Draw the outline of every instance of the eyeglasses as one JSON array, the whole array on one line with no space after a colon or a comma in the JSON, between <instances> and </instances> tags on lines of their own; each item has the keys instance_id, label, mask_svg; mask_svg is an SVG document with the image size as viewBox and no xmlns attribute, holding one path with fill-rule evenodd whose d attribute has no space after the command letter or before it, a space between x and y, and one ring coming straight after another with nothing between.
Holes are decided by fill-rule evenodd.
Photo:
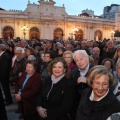
<instances>
[{"instance_id":1,"label":"eyeglasses","mask_svg":"<svg viewBox=\"0 0 120 120\"><path fill-rule=\"evenodd\" d=\"M93 83L96 87L100 87L101 86L105 88L109 86L109 83L100 83L96 81L93 81Z\"/></svg>"}]
</instances>

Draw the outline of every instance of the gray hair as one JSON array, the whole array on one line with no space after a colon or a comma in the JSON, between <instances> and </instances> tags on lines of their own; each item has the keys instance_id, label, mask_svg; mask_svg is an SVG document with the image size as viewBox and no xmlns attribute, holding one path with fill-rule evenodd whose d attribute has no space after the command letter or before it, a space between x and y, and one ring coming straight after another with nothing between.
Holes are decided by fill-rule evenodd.
<instances>
[{"instance_id":1,"label":"gray hair","mask_svg":"<svg viewBox=\"0 0 120 120\"><path fill-rule=\"evenodd\" d=\"M73 53L73 58L75 61L75 56L78 54L83 54L85 56L89 58L89 56L85 50L78 50Z\"/></svg>"},{"instance_id":2,"label":"gray hair","mask_svg":"<svg viewBox=\"0 0 120 120\"><path fill-rule=\"evenodd\" d=\"M5 51L5 48L6 50L5 44L0 44L0 49L1 51Z\"/></svg>"},{"instance_id":3,"label":"gray hair","mask_svg":"<svg viewBox=\"0 0 120 120\"><path fill-rule=\"evenodd\" d=\"M16 50L22 51L21 52L23 55L25 53L24 48L20 47L16 47L15 51Z\"/></svg>"},{"instance_id":4,"label":"gray hair","mask_svg":"<svg viewBox=\"0 0 120 120\"><path fill-rule=\"evenodd\" d=\"M32 60L36 61L36 57L33 55L29 55L28 58L28 60Z\"/></svg>"}]
</instances>

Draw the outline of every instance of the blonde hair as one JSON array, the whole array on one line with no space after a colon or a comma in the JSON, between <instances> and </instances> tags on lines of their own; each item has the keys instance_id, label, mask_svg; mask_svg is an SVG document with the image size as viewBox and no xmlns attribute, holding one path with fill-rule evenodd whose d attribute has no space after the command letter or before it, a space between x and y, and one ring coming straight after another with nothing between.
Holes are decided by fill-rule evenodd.
<instances>
[{"instance_id":1,"label":"blonde hair","mask_svg":"<svg viewBox=\"0 0 120 120\"><path fill-rule=\"evenodd\" d=\"M102 65L97 65L90 69L89 73L88 71L87 80L87 84L91 87L96 76L101 77L103 75L105 75L109 77L109 87L112 87L113 86L115 81L114 78L113 74L112 73L108 71L106 67Z\"/></svg>"}]
</instances>

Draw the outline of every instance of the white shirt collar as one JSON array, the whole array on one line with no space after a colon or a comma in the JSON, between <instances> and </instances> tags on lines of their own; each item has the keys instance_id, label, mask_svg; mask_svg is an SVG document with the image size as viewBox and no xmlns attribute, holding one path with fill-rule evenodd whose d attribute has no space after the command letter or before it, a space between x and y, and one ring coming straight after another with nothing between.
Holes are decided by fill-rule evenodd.
<instances>
[{"instance_id":1,"label":"white shirt collar","mask_svg":"<svg viewBox=\"0 0 120 120\"><path fill-rule=\"evenodd\" d=\"M0 53L0 57L4 52L6 51L4 51Z\"/></svg>"},{"instance_id":2,"label":"white shirt collar","mask_svg":"<svg viewBox=\"0 0 120 120\"><path fill-rule=\"evenodd\" d=\"M86 70L83 72L79 69L80 73L81 76L85 76L89 69L89 65L90 66L88 63Z\"/></svg>"},{"instance_id":3,"label":"white shirt collar","mask_svg":"<svg viewBox=\"0 0 120 120\"><path fill-rule=\"evenodd\" d=\"M94 93L93 90L89 98L92 102L94 99ZM100 101L101 100L108 94L109 90L109 88L105 95L100 98L97 100L95 101Z\"/></svg>"}]
</instances>

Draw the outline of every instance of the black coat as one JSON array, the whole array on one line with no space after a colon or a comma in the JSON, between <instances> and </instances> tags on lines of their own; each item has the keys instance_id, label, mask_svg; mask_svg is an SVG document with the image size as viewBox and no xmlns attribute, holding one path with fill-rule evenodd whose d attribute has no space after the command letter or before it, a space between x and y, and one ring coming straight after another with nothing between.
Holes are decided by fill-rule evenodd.
<instances>
[{"instance_id":1,"label":"black coat","mask_svg":"<svg viewBox=\"0 0 120 120\"><path fill-rule=\"evenodd\" d=\"M46 82L38 99L38 103L37 106L42 106L42 107L47 109L47 118L42 120L64 120L62 119L66 120L67 113L70 111L73 105L74 99L74 90L72 84L71 85L70 80L65 77L64 77L57 83L52 85L52 81L50 80L46 81Z\"/></svg>"},{"instance_id":2,"label":"black coat","mask_svg":"<svg viewBox=\"0 0 120 120\"><path fill-rule=\"evenodd\" d=\"M76 120L105 120L114 113L120 112L120 103L115 96L111 90L110 89L108 93L102 100L98 101L91 101L89 98L91 94L92 90L93 89L88 88L90 89L86 89L83 93L79 106L77 111L77 115Z\"/></svg>"},{"instance_id":3,"label":"black coat","mask_svg":"<svg viewBox=\"0 0 120 120\"><path fill-rule=\"evenodd\" d=\"M7 117L5 108L2 94L1 87L0 90L0 120L7 120Z\"/></svg>"}]
</instances>

